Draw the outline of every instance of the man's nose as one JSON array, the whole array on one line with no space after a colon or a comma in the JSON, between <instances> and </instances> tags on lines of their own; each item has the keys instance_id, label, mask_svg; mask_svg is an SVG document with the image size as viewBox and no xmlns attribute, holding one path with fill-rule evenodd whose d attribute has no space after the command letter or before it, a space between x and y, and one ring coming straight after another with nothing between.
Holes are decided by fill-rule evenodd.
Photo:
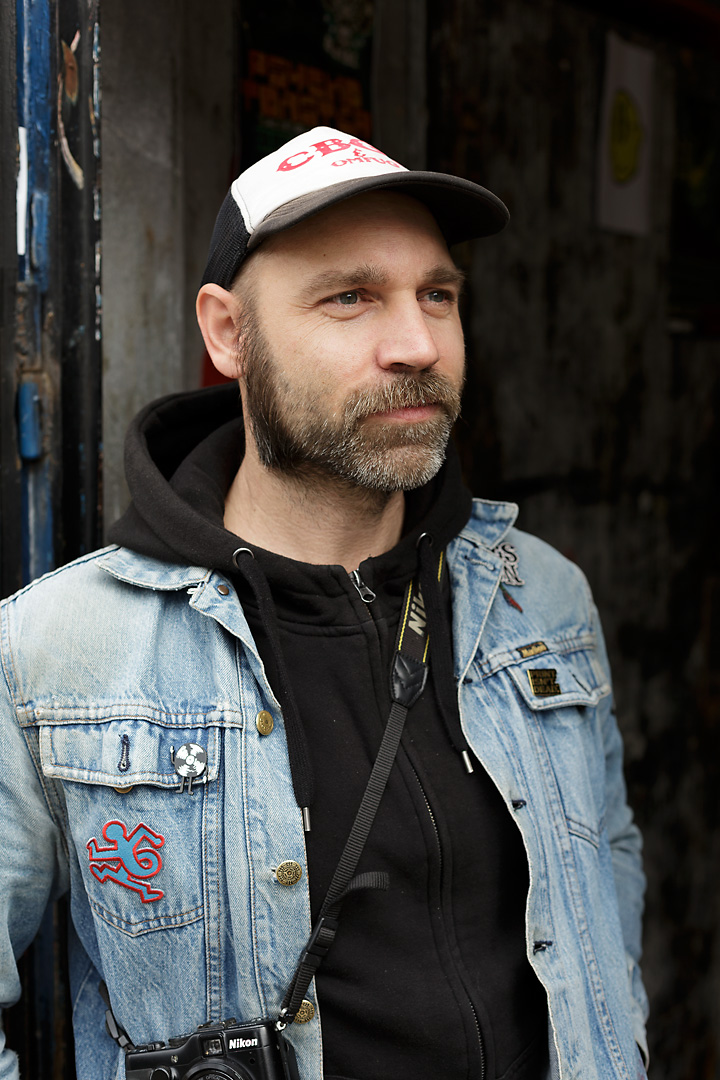
<instances>
[{"instance_id":1,"label":"man's nose","mask_svg":"<svg viewBox=\"0 0 720 1080\"><path fill-rule=\"evenodd\" d=\"M440 358L438 347L432 332L432 326L414 296L406 302L393 305L385 312L382 329L377 343L376 354L378 363L383 369L392 370L411 369L422 370L433 366Z\"/></svg>"}]
</instances>

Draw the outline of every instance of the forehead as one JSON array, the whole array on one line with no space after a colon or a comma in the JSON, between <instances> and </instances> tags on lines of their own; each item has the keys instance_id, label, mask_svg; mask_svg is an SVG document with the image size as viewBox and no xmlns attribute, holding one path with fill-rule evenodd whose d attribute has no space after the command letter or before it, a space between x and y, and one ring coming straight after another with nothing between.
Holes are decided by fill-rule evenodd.
<instances>
[{"instance_id":1,"label":"forehead","mask_svg":"<svg viewBox=\"0 0 720 1080\"><path fill-rule=\"evenodd\" d=\"M274 271L313 265L348 258L355 263L359 255L368 256L425 259L433 263L444 262L453 265L445 240L431 212L418 200L400 193L372 192L357 196L332 206L295 226L265 241L257 251L263 255L261 261Z\"/></svg>"}]
</instances>

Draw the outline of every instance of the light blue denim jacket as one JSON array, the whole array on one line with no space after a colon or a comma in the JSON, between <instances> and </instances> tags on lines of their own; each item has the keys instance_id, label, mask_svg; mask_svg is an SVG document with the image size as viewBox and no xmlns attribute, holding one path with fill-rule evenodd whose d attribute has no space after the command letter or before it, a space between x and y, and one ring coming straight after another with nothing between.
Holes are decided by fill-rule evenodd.
<instances>
[{"instance_id":1,"label":"light blue denim jacket","mask_svg":"<svg viewBox=\"0 0 720 1080\"><path fill-rule=\"evenodd\" d=\"M107 548L45 577L2 605L0 820L3 836L0 870L0 1000L7 1005L20 995L14 957L30 943L49 899L69 890L71 899L71 977L79 1079L124 1077L123 1054L105 1032L99 980L105 978L116 1018L136 1044L189 1032L207 1019L275 1015L310 928L304 834L291 780L283 721L235 592L217 572L157 562L122 548ZM476 500L471 520L447 550L452 587L455 666L461 719L469 744L494 780L524 841L530 868L526 923L527 956L548 994L552 1076L570 1080L620 1080L645 1076L637 1046L645 1047L646 1000L638 967L643 888L639 836L626 803L619 734L612 711L609 674L597 615L583 574L547 545L513 528L516 507ZM289 1028L304 1080L322 1077L320 1011L312 1021ZM180 791L170 752L193 742L207 750L207 769L190 794ZM501 586L500 542L514 545L521 584ZM296 885L281 886L272 870L287 859L299 862L304 874ZM16 1056L0 1052L0 1079L17 1077ZM255 720L261 709L273 714L273 730L261 735Z\"/></svg>"}]
</instances>

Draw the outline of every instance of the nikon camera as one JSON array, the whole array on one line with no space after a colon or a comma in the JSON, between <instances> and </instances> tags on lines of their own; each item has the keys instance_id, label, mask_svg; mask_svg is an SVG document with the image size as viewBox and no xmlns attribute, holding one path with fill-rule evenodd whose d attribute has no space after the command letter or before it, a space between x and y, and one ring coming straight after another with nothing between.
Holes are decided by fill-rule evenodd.
<instances>
[{"instance_id":1,"label":"nikon camera","mask_svg":"<svg viewBox=\"0 0 720 1080\"><path fill-rule=\"evenodd\" d=\"M300 1080L293 1046L286 1041L273 1020L261 1019L243 1023L230 1019L219 1023L210 1022L202 1025L193 1033L169 1039L167 1044L157 1042L129 1049L125 1058L126 1080Z\"/></svg>"}]
</instances>

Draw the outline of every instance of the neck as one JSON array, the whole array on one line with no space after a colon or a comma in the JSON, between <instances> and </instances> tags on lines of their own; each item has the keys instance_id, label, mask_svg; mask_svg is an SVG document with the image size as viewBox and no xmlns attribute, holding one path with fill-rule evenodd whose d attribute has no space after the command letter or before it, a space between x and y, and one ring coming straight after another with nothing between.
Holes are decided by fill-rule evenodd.
<instances>
[{"instance_id":1,"label":"neck","mask_svg":"<svg viewBox=\"0 0 720 1080\"><path fill-rule=\"evenodd\" d=\"M226 496L224 526L248 543L298 561L319 565L341 565L349 572L357 568L364 559L390 550L401 538L405 507L402 491L389 494L358 488L331 477L299 474L291 477L262 465L252 451L248 439L248 451Z\"/></svg>"}]
</instances>

